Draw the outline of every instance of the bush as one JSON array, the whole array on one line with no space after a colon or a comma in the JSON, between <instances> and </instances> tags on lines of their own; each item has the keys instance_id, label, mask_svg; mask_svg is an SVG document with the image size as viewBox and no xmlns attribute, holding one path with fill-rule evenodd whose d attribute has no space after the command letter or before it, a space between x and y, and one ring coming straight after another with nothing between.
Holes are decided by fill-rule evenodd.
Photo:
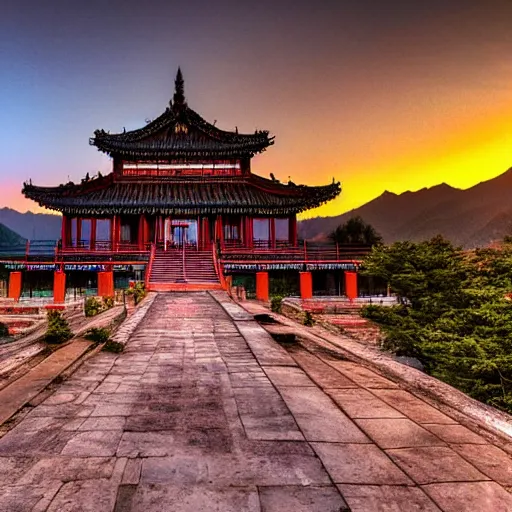
<instances>
[{"instance_id":1,"label":"bush","mask_svg":"<svg viewBox=\"0 0 512 512\"><path fill-rule=\"evenodd\" d=\"M83 337L87 339L99 343L107 343L110 337L110 333L109 329L105 328L91 328Z\"/></svg>"},{"instance_id":2,"label":"bush","mask_svg":"<svg viewBox=\"0 0 512 512\"><path fill-rule=\"evenodd\" d=\"M114 307L115 303L115 298L113 297L104 297L103 300L104 309L110 309Z\"/></svg>"},{"instance_id":3,"label":"bush","mask_svg":"<svg viewBox=\"0 0 512 512\"><path fill-rule=\"evenodd\" d=\"M118 353L123 352L124 348L123 344L120 343L112 340L108 340L103 348L103 350L115 353Z\"/></svg>"},{"instance_id":4,"label":"bush","mask_svg":"<svg viewBox=\"0 0 512 512\"><path fill-rule=\"evenodd\" d=\"M104 305L101 301L94 297L89 297L91 298L86 299L84 307L85 316L90 317L94 316L100 313L104 310Z\"/></svg>"},{"instance_id":5,"label":"bush","mask_svg":"<svg viewBox=\"0 0 512 512\"><path fill-rule=\"evenodd\" d=\"M146 292L144 283L142 282L137 282L134 286L127 289L126 291L126 295L131 296L133 296L135 305L136 305L143 300L142 299L146 296Z\"/></svg>"},{"instance_id":6,"label":"bush","mask_svg":"<svg viewBox=\"0 0 512 512\"><path fill-rule=\"evenodd\" d=\"M271 297L271 311L280 314L282 310L282 305L283 297L279 295Z\"/></svg>"},{"instance_id":7,"label":"bush","mask_svg":"<svg viewBox=\"0 0 512 512\"><path fill-rule=\"evenodd\" d=\"M313 326L314 324L314 320L310 312L309 311L305 311L304 314L303 325L308 326Z\"/></svg>"},{"instance_id":8,"label":"bush","mask_svg":"<svg viewBox=\"0 0 512 512\"><path fill-rule=\"evenodd\" d=\"M0 323L0 338L9 336L9 331L7 325L1 322Z\"/></svg>"},{"instance_id":9,"label":"bush","mask_svg":"<svg viewBox=\"0 0 512 512\"><path fill-rule=\"evenodd\" d=\"M54 310L49 310L47 314L48 322L47 331L44 338L47 343L56 344L62 343L70 339L73 335L68 323L60 311Z\"/></svg>"}]
</instances>

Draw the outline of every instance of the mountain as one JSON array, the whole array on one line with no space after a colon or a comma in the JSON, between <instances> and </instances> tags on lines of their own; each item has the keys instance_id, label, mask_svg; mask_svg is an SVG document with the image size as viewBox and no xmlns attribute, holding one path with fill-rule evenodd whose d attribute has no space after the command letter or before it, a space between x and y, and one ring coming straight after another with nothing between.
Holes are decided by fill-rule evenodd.
<instances>
[{"instance_id":1,"label":"mountain","mask_svg":"<svg viewBox=\"0 0 512 512\"><path fill-rule=\"evenodd\" d=\"M15 210L8 208L0 208L0 223L16 233L29 240L58 240L61 236L61 216L48 214L35 214L31 212L21 213Z\"/></svg>"},{"instance_id":2,"label":"mountain","mask_svg":"<svg viewBox=\"0 0 512 512\"><path fill-rule=\"evenodd\" d=\"M23 244L27 241L22 237L2 224L0 222L0 245L16 245Z\"/></svg>"},{"instance_id":3,"label":"mountain","mask_svg":"<svg viewBox=\"0 0 512 512\"><path fill-rule=\"evenodd\" d=\"M420 241L441 234L455 244L470 248L485 246L492 242L512 233L512 168L503 174L493 179L478 184L466 190L459 189L443 184L413 192L406 192L399 195L387 192L358 208L335 217L314 218L299 222L299 237L309 239L323 239L339 225L345 223L350 217L359 216L375 227L387 243L402 240Z\"/></svg>"}]
</instances>

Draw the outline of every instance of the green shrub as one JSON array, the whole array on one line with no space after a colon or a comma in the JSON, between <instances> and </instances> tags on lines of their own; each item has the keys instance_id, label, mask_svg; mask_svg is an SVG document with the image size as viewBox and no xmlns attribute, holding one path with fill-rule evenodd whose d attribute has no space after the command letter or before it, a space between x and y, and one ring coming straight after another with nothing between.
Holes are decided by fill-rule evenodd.
<instances>
[{"instance_id":1,"label":"green shrub","mask_svg":"<svg viewBox=\"0 0 512 512\"><path fill-rule=\"evenodd\" d=\"M104 309L111 309L115 304L115 298L113 297L104 297L103 300Z\"/></svg>"},{"instance_id":2,"label":"green shrub","mask_svg":"<svg viewBox=\"0 0 512 512\"><path fill-rule=\"evenodd\" d=\"M44 338L47 343L56 344L62 343L70 339L73 335L68 323L60 311L54 310L49 310L47 314L48 324L47 330Z\"/></svg>"},{"instance_id":3,"label":"green shrub","mask_svg":"<svg viewBox=\"0 0 512 512\"><path fill-rule=\"evenodd\" d=\"M108 342L110 335L109 329L105 328L91 328L83 337L87 339L99 343L104 343Z\"/></svg>"},{"instance_id":4,"label":"green shrub","mask_svg":"<svg viewBox=\"0 0 512 512\"><path fill-rule=\"evenodd\" d=\"M7 325L1 322L0 323L0 338L9 336L9 331Z\"/></svg>"},{"instance_id":5,"label":"green shrub","mask_svg":"<svg viewBox=\"0 0 512 512\"><path fill-rule=\"evenodd\" d=\"M303 325L308 326L313 326L314 324L314 320L310 312L309 311L305 311L304 314Z\"/></svg>"},{"instance_id":6,"label":"green shrub","mask_svg":"<svg viewBox=\"0 0 512 512\"><path fill-rule=\"evenodd\" d=\"M103 350L115 353L118 353L123 352L124 348L123 344L120 343L112 340L108 340L103 348Z\"/></svg>"},{"instance_id":7,"label":"green shrub","mask_svg":"<svg viewBox=\"0 0 512 512\"><path fill-rule=\"evenodd\" d=\"M105 308L104 304L101 301L94 297L91 297L86 299L84 307L85 316L90 317L94 316L102 312Z\"/></svg>"},{"instance_id":8,"label":"green shrub","mask_svg":"<svg viewBox=\"0 0 512 512\"><path fill-rule=\"evenodd\" d=\"M135 287L131 287L126 290L126 294L129 296L133 296L134 300L134 304L136 305L146 296L146 292L144 283L142 282L138 282L133 286Z\"/></svg>"},{"instance_id":9,"label":"green shrub","mask_svg":"<svg viewBox=\"0 0 512 512\"><path fill-rule=\"evenodd\" d=\"M271 311L280 314L282 310L282 305L283 297L279 295L271 297Z\"/></svg>"}]
</instances>

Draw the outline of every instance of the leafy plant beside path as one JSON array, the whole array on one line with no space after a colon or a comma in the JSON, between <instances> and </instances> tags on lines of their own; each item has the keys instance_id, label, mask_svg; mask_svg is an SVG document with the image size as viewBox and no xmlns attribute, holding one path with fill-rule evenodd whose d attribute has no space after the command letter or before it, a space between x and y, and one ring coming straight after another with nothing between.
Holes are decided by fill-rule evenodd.
<instances>
[{"instance_id":1,"label":"leafy plant beside path","mask_svg":"<svg viewBox=\"0 0 512 512\"><path fill-rule=\"evenodd\" d=\"M381 325L385 335L384 348L400 355L416 357L422 362L429 373L479 400L512 413L512 243L505 241L501 248L464 252L439 236L423 243L398 242L388 246L375 246L363 263L363 275L382 277L389 283L392 292L398 296L400 305L393 307L369 306L361 314Z\"/></svg>"}]
</instances>

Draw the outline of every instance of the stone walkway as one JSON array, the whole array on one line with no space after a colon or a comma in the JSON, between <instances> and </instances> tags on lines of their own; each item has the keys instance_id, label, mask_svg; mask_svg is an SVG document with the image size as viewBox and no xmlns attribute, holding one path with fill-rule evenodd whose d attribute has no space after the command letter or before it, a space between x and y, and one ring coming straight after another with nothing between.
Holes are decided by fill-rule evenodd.
<instances>
[{"instance_id":1,"label":"stone walkway","mask_svg":"<svg viewBox=\"0 0 512 512\"><path fill-rule=\"evenodd\" d=\"M0 440L0 510L48 512L85 511L261 512L420 511L512 511L512 498L507 489L512 483L512 461L504 451L376 373L311 346L294 346L287 352L276 344L255 322L242 315L234 319L210 296L206 294L164 294L157 297L121 355L101 353L88 360L77 372Z\"/></svg>"}]
</instances>

